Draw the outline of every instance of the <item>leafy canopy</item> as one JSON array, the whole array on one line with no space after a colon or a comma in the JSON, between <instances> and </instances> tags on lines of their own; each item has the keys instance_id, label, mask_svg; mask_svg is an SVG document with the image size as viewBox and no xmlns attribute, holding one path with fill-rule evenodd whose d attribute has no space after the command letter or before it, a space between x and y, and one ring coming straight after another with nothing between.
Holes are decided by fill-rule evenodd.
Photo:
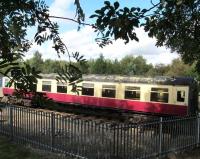
<instances>
[{"instance_id":1,"label":"leafy canopy","mask_svg":"<svg viewBox=\"0 0 200 159\"><path fill-rule=\"evenodd\" d=\"M62 41L59 35L58 31L58 27L57 23L51 21L49 15L49 11L48 7L43 0L0 0L0 65L1 69L0 72L1 74L10 78L10 86L14 83L15 87L16 87L25 92L34 91L33 85L37 82L37 78L41 77L39 75L40 71L31 66L25 62L23 58L25 54L30 48L32 43L27 37L27 29L34 26L37 27L37 30L34 37L35 42L39 45L43 44L46 40L53 40L53 47L56 51L58 55L62 54L67 53L69 58L69 62L73 58L77 59L82 62L85 61L82 56L80 58L78 53L73 54L69 52L67 47ZM82 20L84 20L82 11L79 7L79 1L76 1L77 9L77 18L79 23ZM75 68L72 70L78 71L79 69L74 66L70 63L67 67L71 68L71 67ZM70 74L72 72L66 72ZM81 79L81 76L77 77Z\"/></svg>"},{"instance_id":2,"label":"leafy canopy","mask_svg":"<svg viewBox=\"0 0 200 159\"><path fill-rule=\"evenodd\" d=\"M95 13L89 17L91 18L95 18L95 30L98 36L96 40L99 44L102 47L106 45L111 42L110 38L112 37L116 40L119 39L123 39L127 43L131 40L139 40L134 29L139 27L143 27L150 37L155 37L157 40L156 46L165 46L178 53L182 58L185 62L190 64L194 63L196 64L196 68L200 73L200 7L200 0L160 0L155 3L151 0L152 6L143 9L139 7L129 7L120 8L120 3L117 1L112 4L108 1L105 1L103 7L95 11Z\"/></svg>"}]
</instances>

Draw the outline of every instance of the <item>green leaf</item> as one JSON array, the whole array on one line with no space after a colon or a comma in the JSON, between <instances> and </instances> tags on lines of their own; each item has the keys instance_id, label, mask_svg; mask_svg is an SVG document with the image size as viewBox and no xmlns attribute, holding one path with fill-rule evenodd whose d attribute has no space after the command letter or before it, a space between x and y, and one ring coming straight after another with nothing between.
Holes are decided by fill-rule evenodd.
<instances>
[{"instance_id":1,"label":"green leaf","mask_svg":"<svg viewBox=\"0 0 200 159\"><path fill-rule=\"evenodd\" d=\"M94 14L89 17L90 18L98 17L98 15Z\"/></svg>"},{"instance_id":2,"label":"green leaf","mask_svg":"<svg viewBox=\"0 0 200 159\"><path fill-rule=\"evenodd\" d=\"M110 2L109 1L105 1L104 4L108 6L110 6Z\"/></svg>"},{"instance_id":3,"label":"green leaf","mask_svg":"<svg viewBox=\"0 0 200 159\"><path fill-rule=\"evenodd\" d=\"M138 7L137 10L139 13L141 9Z\"/></svg>"},{"instance_id":4,"label":"green leaf","mask_svg":"<svg viewBox=\"0 0 200 159\"><path fill-rule=\"evenodd\" d=\"M131 8L131 12L137 11L135 10L138 8L133 7Z\"/></svg>"},{"instance_id":5,"label":"green leaf","mask_svg":"<svg viewBox=\"0 0 200 159\"><path fill-rule=\"evenodd\" d=\"M119 2L115 1L117 2L114 2L114 5L116 11L118 9L120 5Z\"/></svg>"},{"instance_id":6,"label":"green leaf","mask_svg":"<svg viewBox=\"0 0 200 159\"><path fill-rule=\"evenodd\" d=\"M140 12L146 13L147 11L147 9L144 9Z\"/></svg>"},{"instance_id":7,"label":"green leaf","mask_svg":"<svg viewBox=\"0 0 200 159\"><path fill-rule=\"evenodd\" d=\"M125 7L124 6L124 11L127 12L131 11L128 9L130 8Z\"/></svg>"},{"instance_id":8,"label":"green leaf","mask_svg":"<svg viewBox=\"0 0 200 159\"><path fill-rule=\"evenodd\" d=\"M95 13L102 15L105 13L101 10L95 10Z\"/></svg>"}]
</instances>

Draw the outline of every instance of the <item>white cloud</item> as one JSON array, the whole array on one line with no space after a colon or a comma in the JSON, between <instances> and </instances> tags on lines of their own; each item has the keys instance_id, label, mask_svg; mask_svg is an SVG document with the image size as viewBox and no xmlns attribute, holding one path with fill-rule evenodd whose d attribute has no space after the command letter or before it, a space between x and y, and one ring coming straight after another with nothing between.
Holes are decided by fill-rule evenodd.
<instances>
[{"instance_id":1,"label":"white cloud","mask_svg":"<svg viewBox=\"0 0 200 159\"><path fill-rule=\"evenodd\" d=\"M166 47L157 47L155 46L156 40L148 37L147 32L146 34L142 28L136 30L138 36L141 42L131 41L126 45L125 46L124 41L120 40L114 41L112 45L109 45L103 48L98 47L94 40L95 35L93 31L90 27L85 27L79 32L78 32L74 30L63 33L62 36L64 37L63 40L67 43L70 50L73 51L78 51L84 55L87 59L100 57L99 56L100 52L101 53L103 54L105 58L116 59L114 58L120 59L129 54L138 56L140 55L147 59L148 62L154 64L158 63L162 63L166 64L170 63L172 59L173 59L179 56L175 53L170 53L170 50L165 48Z\"/></svg>"},{"instance_id":2,"label":"white cloud","mask_svg":"<svg viewBox=\"0 0 200 159\"><path fill-rule=\"evenodd\" d=\"M133 55L137 56L141 55L148 61L146 62L154 64L159 63L169 64L173 59L178 57L179 56L175 53L170 53L170 50L165 48L166 47L157 47L155 46L156 40L148 37L148 35L147 35L142 28L136 30L137 35L141 42L131 41L126 45L125 46L124 41L120 40L114 41L113 44L107 46L102 49L94 42L95 34L90 26L86 26L88 27L83 28L79 31L75 30L70 30L65 32L60 35L67 46L70 52L74 52L76 51L80 52L80 54L85 56L86 59L94 58L98 58L100 53L102 53L103 54L105 58L116 59L114 58L120 59L124 57L126 55ZM57 55L54 50L53 52L52 46L49 42L43 46L39 48L37 47L39 46L34 46L34 49L33 48L31 52L33 52L33 50L37 50L43 54L43 58L48 59L46 58L57 59ZM68 59L67 54L64 56L62 56L62 59Z\"/></svg>"},{"instance_id":3,"label":"white cloud","mask_svg":"<svg viewBox=\"0 0 200 159\"><path fill-rule=\"evenodd\" d=\"M73 19L75 16L75 10L71 9L74 7L73 2L74 4L74 0L54 0L52 4L50 5L49 10L51 16L64 17ZM66 27L66 25L71 25L72 23L71 21L63 19L51 18L51 20L56 22L58 23L60 27Z\"/></svg>"},{"instance_id":4,"label":"white cloud","mask_svg":"<svg viewBox=\"0 0 200 159\"><path fill-rule=\"evenodd\" d=\"M50 15L63 16L67 16L68 14L72 14L71 13L70 9L69 9L72 4L73 4L74 0L54 0L49 9L50 11Z\"/></svg>"},{"instance_id":5,"label":"white cloud","mask_svg":"<svg viewBox=\"0 0 200 159\"><path fill-rule=\"evenodd\" d=\"M70 52L78 51L82 55L84 55L86 59L94 58L98 58L101 52L105 58L116 59L114 58L120 59L127 55L143 56L147 61L149 63L154 63L152 64L160 63L169 64L173 59L179 56L175 53L170 53L170 50L163 47L159 47L159 48L155 46L156 40L148 37L147 32L146 34L142 28L136 30L137 35L141 42L131 41L125 46L124 41L120 40L114 41L113 44L107 46L102 49L96 44L94 39L96 35L91 27L87 26L83 28L77 32L77 25L70 21L64 20L52 19L57 22L58 22L62 29L61 32L61 36L63 40L67 46ZM75 7L73 6L74 0L54 0L50 7L50 15L53 15L65 17L74 18L75 11L71 8ZM42 53L44 60L49 58L54 59L58 59L57 54L52 47L52 42L48 42L40 46L34 44L28 53L27 52L26 58L32 57L33 53L37 50ZM68 59L67 53L63 56L61 56L61 59ZM74 28L73 30L69 30L69 28Z\"/></svg>"}]
</instances>

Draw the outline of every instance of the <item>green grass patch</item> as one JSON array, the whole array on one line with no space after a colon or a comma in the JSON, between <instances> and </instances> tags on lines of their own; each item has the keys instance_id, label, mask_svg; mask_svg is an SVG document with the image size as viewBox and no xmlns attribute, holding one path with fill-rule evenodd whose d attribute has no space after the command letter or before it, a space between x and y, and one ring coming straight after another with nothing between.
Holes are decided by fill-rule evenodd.
<instances>
[{"instance_id":1,"label":"green grass patch","mask_svg":"<svg viewBox=\"0 0 200 159\"><path fill-rule=\"evenodd\" d=\"M34 150L34 151L29 148L26 148L21 145L18 145L11 142L5 137L0 136L0 159L56 159L61 158L58 156L53 154L42 152L44 153L39 152L40 153L36 153L37 151ZM71 159L73 158L69 158L67 159Z\"/></svg>"},{"instance_id":2,"label":"green grass patch","mask_svg":"<svg viewBox=\"0 0 200 159\"><path fill-rule=\"evenodd\" d=\"M10 142L7 138L3 137L0 137L0 159L38 159L41 157L37 154L31 153L30 149L24 148L23 146L14 144Z\"/></svg>"}]
</instances>

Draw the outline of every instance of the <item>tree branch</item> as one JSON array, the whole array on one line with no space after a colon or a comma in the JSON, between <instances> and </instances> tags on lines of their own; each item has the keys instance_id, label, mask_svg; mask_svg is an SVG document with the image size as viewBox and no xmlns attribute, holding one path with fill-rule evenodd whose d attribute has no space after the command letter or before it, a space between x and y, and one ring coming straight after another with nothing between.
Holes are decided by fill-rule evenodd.
<instances>
[{"instance_id":1,"label":"tree branch","mask_svg":"<svg viewBox=\"0 0 200 159\"><path fill-rule=\"evenodd\" d=\"M71 62L71 56L69 51L67 47L64 42L63 42L58 34L56 34L57 37L65 48L67 52L69 60L70 64ZM53 25L49 18L48 19L48 20L51 25L52 27Z\"/></svg>"},{"instance_id":2,"label":"tree branch","mask_svg":"<svg viewBox=\"0 0 200 159\"><path fill-rule=\"evenodd\" d=\"M154 7L155 5L155 3L154 5L153 0L151 0L151 3Z\"/></svg>"},{"instance_id":3,"label":"tree branch","mask_svg":"<svg viewBox=\"0 0 200 159\"><path fill-rule=\"evenodd\" d=\"M90 26L94 28L96 28L96 26L92 24L85 23L79 22L78 21L71 18L63 17L50 15L47 17L52 18L60 19L72 21L79 24Z\"/></svg>"},{"instance_id":4,"label":"tree branch","mask_svg":"<svg viewBox=\"0 0 200 159\"><path fill-rule=\"evenodd\" d=\"M152 1L151 2L153 6L151 8L147 9L145 13L148 12L153 9L157 7L157 6L161 4L161 2L156 3L158 4L153 4Z\"/></svg>"}]
</instances>

